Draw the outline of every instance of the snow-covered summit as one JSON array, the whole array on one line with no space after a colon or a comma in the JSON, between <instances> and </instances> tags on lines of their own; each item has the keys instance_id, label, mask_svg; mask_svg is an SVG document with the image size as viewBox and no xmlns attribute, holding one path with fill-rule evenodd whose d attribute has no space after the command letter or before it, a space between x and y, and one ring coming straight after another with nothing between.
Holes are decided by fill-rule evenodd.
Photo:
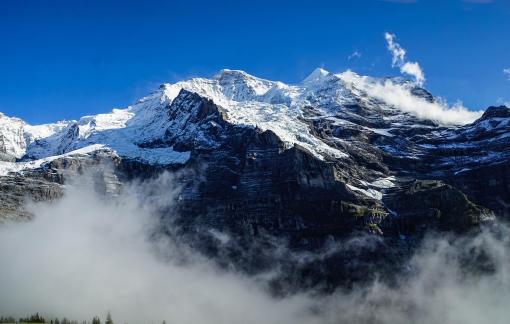
<instances>
[{"instance_id":1,"label":"snow-covered summit","mask_svg":"<svg viewBox=\"0 0 510 324\"><path fill-rule=\"evenodd\" d=\"M292 84L258 78L243 71L223 69L211 78L193 78L172 84L164 84L157 90L125 109L114 109L108 113L82 117L78 120L39 125L30 125L19 119L0 115L0 148L3 160L16 159L27 162L47 159L91 147L99 147L125 158L152 164L166 164L185 163L190 157L190 151L177 150L165 144L169 137L181 136L185 131L188 136L211 141L204 134L204 125L189 125L193 104L180 100L178 104L174 104L175 99L185 90L210 100L221 108L228 124L271 130L289 147L298 145L306 149L320 159L333 158L344 158L349 156L338 143L329 142L318 136L311 125L318 117L335 119L335 123L346 123L368 118L378 118L378 123L389 121L392 128L402 123L402 117L412 121L431 120L439 124L461 124L471 122L480 116L482 112L471 112L459 106L451 107L422 95L429 93L412 83L389 79L380 79L361 76L351 71L338 74L331 73L318 67L300 83ZM360 113L351 109L359 102L365 102L365 107L373 107L373 111ZM314 117L310 117L310 107L314 107ZM11 162L2 162L7 170ZM179 110L178 114L171 110Z\"/></svg>"},{"instance_id":2,"label":"snow-covered summit","mask_svg":"<svg viewBox=\"0 0 510 324\"><path fill-rule=\"evenodd\" d=\"M330 73L322 68L316 68L313 72L302 81L301 84L305 86L311 86L323 83L325 80L330 74Z\"/></svg>"},{"instance_id":3,"label":"snow-covered summit","mask_svg":"<svg viewBox=\"0 0 510 324\"><path fill-rule=\"evenodd\" d=\"M13 158L20 158L24 156L28 146L29 146L36 141L53 135L65 129L71 122L63 121L55 123L39 125L30 125L18 118L14 117L9 117L0 112L0 153L5 154L4 158L11 156Z\"/></svg>"}]
</instances>

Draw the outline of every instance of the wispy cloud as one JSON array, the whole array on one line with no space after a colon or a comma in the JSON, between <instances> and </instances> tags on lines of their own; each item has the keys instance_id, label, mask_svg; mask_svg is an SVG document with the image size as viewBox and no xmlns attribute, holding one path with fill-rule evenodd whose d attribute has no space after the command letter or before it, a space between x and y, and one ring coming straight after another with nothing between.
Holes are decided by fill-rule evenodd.
<instances>
[{"instance_id":1,"label":"wispy cloud","mask_svg":"<svg viewBox=\"0 0 510 324\"><path fill-rule=\"evenodd\" d=\"M357 50L353 51L348 57L348 59L349 61L356 58L360 58L362 56L361 52L360 52Z\"/></svg>"},{"instance_id":2,"label":"wispy cloud","mask_svg":"<svg viewBox=\"0 0 510 324\"><path fill-rule=\"evenodd\" d=\"M401 64L405 59L406 51L397 43L393 40L397 37L395 35L387 32L385 34L385 38L387 42L388 49L392 54L392 66L395 66Z\"/></svg>"},{"instance_id":3,"label":"wispy cloud","mask_svg":"<svg viewBox=\"0 0 510 324\"><path fill-rule=\"evenodd\" d=\"M406 50L399 45L395 40L396 38L395 34L390 33L386 32L384 35L386 40L388 49L392 55L392 67L399 67L402 74L403 73L415 77L415 82L420 86L424 84L425 80L425 75L418 62L411 62L406 60Z\"/></svg>"},{"instance_id":4,"label":"wispy cloud","mask_svg":"<svg viewBox=\"0 0 510 324\"><path fill-rule=\"evenodd\" d=\"M508 68L503 69L503 73L507 75L509 81L510 79L510 67Z\"/></svg>"}]
</instances>

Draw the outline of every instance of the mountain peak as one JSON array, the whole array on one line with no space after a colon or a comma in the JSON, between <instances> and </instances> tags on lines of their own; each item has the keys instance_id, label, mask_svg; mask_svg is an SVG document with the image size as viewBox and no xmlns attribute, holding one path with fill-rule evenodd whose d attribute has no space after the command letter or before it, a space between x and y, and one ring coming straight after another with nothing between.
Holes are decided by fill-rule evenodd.
<instances>
[{"instance_id":1,"label":"mountain peak","mask_svg":"<svg viewBox=\"0 0 510 324\"><path fill-rule=\"evenodd\" d=\"M241 101L265 94L275 85L275 82L253 76L241 70L222 69L213 77L213 81L217 81L222 88L225 96L230 99Z\"/></svg>"},{"instance_id":2,"label":"mountain peak","mask_svg":"<svg viewBox=\"0 0 510 324\"><path fill-rule=\"evenodd\" d=\"M322 68L318 67L309 75L302 81L302 84L313 84L321 82L331 73Z\"/></svg>"},{"instance_id":3,"label":"mountain peak","mask_svg":"<svg viewBox=\"0 0 510 324\"><path fill-rule=\"evenodd\" d=\"M218 80L222 80L230 78L241 78L243 79L248 78L259 79L255 77L242 70L230 69L222 69L216 73L213 77L213 79Z\"/></svg>"},{"instance_id":4,"label":"mountain peak","mask_svg":"<svg viewBox=\"0 0 510 324\"><path fill-rule=\"evenodd\" d=\"M481 118L481 119L496 118L510 118L510 108L507 107L503 105L499 106L492 106L488 108L487 109L483 114Z\"/></svg>"}]
</instances>

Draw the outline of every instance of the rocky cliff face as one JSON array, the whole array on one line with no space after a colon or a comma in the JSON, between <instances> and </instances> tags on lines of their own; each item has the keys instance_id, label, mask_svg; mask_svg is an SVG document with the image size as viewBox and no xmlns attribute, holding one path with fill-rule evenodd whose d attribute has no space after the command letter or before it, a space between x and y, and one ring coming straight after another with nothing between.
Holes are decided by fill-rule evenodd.
<instances>
[{"instance_id":1,"label":"rocky cliff face","mask_svg":"<svg viewBox=\"0 0 510 324\"><path fill-rule=\"evenodd\" d=\"M362 233L382 239L377 247L363 253L343 251L310 271L310 263L297 272L310 275L319 271L332 282L352 281L354 271L361 279L386 258L400 259L409 246L430 230L462 233L499 218L508 218L510 205L510 110L506 107L490 107L483 113L445 106L424 89L401 79L372 79L349 72L334 74L318 69L300 84L290 85L256 78L240 71L223 70L212 79L195 79L161 86L159 90L126 109L52 125L30 126L18 120L2 124L0 148L9 159L1 163L0 217L26 217L22 207L25 198L38 200L55 199L62 194L62 185L78 174L94 170L97 186L107 194L116 194L129 179L151 177L165 170L186 169L195 176L179 178L182 186L177 205L182 217L179 221L184 232L203 237L193 243L210 254L228 253L232 260L249 270L270 262L271 256L264 257L263 249L258 250L259 259L242 253L251 249L254 241L275 237L286 240L291 247L311 251ZM203 228L229 233L240 243L226 252L220 252Z\"/></svg>"}]
</instances>

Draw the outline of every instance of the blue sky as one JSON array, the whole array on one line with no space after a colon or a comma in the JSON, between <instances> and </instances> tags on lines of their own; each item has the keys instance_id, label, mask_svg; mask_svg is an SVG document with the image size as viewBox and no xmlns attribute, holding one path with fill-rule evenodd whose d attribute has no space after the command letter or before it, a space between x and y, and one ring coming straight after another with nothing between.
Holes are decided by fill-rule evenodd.
<instances>
[{"instance_id":1,"label":"blue sky","mask_svg":"<svg viewBox=\"0 0 510 324\"><path fill-rule=\"evenodd\" d=\"M193 76L210 76L222 68L241 69L260 77L291 83L297 83L319 65L334 73L350 69L362 74L376 76L399 75L399 67L392 67L392 57L384 37L385 32L396 34L396 40L407 52L407 60L419 63L425 74L427 89L451 102L461 99L468 108L481 109L497 103L510 101L510 79L502 70L510 67L510 0L436 0L279 1L29 1L0 1L0 112L22 118L31 123L49 122L59 119L76 119L83 115L109 111L114 107L124 107L164 82L172 82ZM351 57L356 50L361 55Z\"/></svg>"}]
</instances>

